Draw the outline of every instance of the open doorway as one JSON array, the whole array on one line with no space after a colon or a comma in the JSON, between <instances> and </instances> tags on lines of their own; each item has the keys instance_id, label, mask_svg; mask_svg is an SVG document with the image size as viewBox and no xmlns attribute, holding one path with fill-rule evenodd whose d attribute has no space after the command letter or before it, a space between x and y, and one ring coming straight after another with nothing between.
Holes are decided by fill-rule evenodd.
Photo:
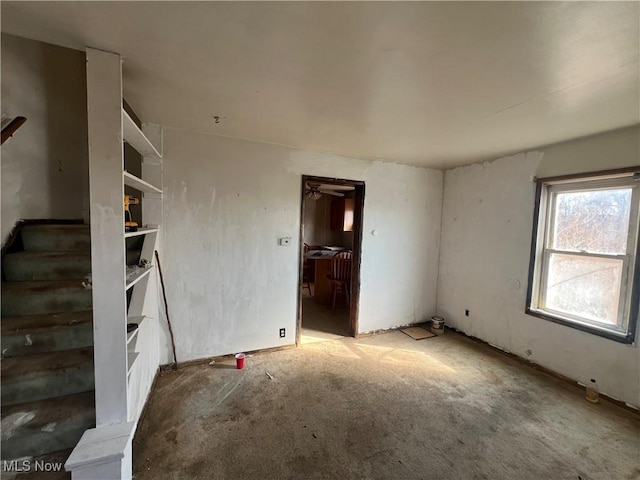
<instances>
[{"instance_id":1,"label":"open doorway","mask_svg":"<svg viewBox=\"0 0 640 480\"><path fill-rule=\"evenodd\" d=\"M301 344L356 335L358 331L358 309L359 301L362 228L365 188L364 182L320 177L302 176L302 189L300 237L300 272L298 290L299 304L296 343Z\"/></svg>"}]
</instances>

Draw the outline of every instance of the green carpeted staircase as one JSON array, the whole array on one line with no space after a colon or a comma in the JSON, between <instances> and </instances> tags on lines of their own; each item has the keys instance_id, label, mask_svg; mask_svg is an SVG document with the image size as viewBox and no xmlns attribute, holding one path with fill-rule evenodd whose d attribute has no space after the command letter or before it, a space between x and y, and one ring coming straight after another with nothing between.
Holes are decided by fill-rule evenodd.
<instances>
[{"instance_id":1,"label":"green carpeted staircase","mask_svg":"<svg viewBox=\"0 0 640 480\"><path fill-rule=\"evenodd\" d=\"M82 285L91 270L89 226L83 225L24 225L16 244L22 244L22 250L5 254L3 261L1 345L2 352L1 375L1 428L2 478L25 480L71 478L67 473L36 472L15 474L6 471L7 461L26 458L46 462L63 463L85 430L95 426L92 309L91 290Z\"/></svg>"}]
</instances>

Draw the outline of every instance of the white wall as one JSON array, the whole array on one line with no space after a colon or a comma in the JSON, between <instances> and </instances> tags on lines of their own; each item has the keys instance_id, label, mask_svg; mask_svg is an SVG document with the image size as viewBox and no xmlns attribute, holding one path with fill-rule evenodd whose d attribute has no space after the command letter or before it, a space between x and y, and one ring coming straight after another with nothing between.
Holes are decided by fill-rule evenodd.
<instances>
[{"instance_id":1,"label":"white wall","mask_svg":"<svg viewBox=\"0 0 640 480\"><path fill-rule=\"evenodd\" d=\"M88 164L85 53L17 37L1 34L2 100L2 120L24 115L28 121L2 147L1 237L3 243L18 219L81 219L88 204Z\"/></svg>"},{"instance_id":2,"label":"white wall","mask_svg":"<svg viewBox=\"0 0 640 480\"><path fill-rule=\"evenodd\" d=\"M365 181L366 185L362 258L359 332L366 332L425 320L435 313L436 288L443 172L382 162L371 162L253 142L223 138L167 129L164 138L164 191L163 254L169 306L175 334L179 361L291 344L295 342L301 187L301 174ZM293 237L293 246L279 247L276 240L284 236ZM288 335L283 339L278 338L278 329L285 327ZM165 347L163 363L170 361ZM375 228L379 235L370 235Z\"/></svg>"},{"instance_id":3,"label":"white wall","mask_svg":"<svg viewBox=\"0 0 640 480\"><path fill-rule=\"evenodd\" d=\"M634 127L496 160L445 171L445 180L438 294L438 313L445 317L447 323L471 335L584 383L595 377L603 393L640 407L640 350L636 347L622 344L525 314L527 283L534 204L535 185L530 178L603 170L640 164L640 128ZM469 318L464 315L465 308L470 310Z\"/></svg>"}]
</instances>

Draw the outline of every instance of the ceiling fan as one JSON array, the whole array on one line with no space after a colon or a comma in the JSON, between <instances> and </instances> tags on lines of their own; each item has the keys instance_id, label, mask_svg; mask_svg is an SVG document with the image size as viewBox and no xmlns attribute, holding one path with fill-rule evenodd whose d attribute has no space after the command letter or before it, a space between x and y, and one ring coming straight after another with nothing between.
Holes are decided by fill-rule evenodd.
<instances>
[{"instance_id":1,"label":"ceiling fan","mask_svg":"<svg viewBox=\"0 0 640 480\"><path fill-rule=\"evenodd\" d=\"M344 193L340 192L352 191L354 190L354 186L342 185L324 184L308 182L307 181L305 193L305 196L312 199L317 200L324 194L329 195L340 197L344 197Z\"/></svg>"}]
</instances>

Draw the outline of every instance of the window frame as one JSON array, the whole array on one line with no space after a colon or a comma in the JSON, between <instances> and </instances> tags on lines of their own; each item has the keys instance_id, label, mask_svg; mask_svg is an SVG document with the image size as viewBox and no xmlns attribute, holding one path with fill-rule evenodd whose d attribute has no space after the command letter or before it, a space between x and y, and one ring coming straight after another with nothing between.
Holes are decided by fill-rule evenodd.
<instances>
[{"instance_id":1,"label":"window frame","mask_svg":"<svg viewBox=\"0 0 640 480\"><path fill-rule=\"evenodd\" d=\"M540 318L626 344L635 343L640 305L640 177L640 166L621 169L581 174L536 179L536 188L527 295L525 313ZM624 255L564 251L552 248L549 242L553 237L553 216L555 212L555 202L558 192L582 191L608 187L615 188L612 182L624 182L633 183L630 218L627 236L627 247ZM554 254L575 255L583 258L590 257L622 260L621 289L626 286L624 294L618 293L619 300L617 325L609 327L602 323L548 308L544 304L545 285L548 278L549 258Z\"/></svg>"}]
</instances>

